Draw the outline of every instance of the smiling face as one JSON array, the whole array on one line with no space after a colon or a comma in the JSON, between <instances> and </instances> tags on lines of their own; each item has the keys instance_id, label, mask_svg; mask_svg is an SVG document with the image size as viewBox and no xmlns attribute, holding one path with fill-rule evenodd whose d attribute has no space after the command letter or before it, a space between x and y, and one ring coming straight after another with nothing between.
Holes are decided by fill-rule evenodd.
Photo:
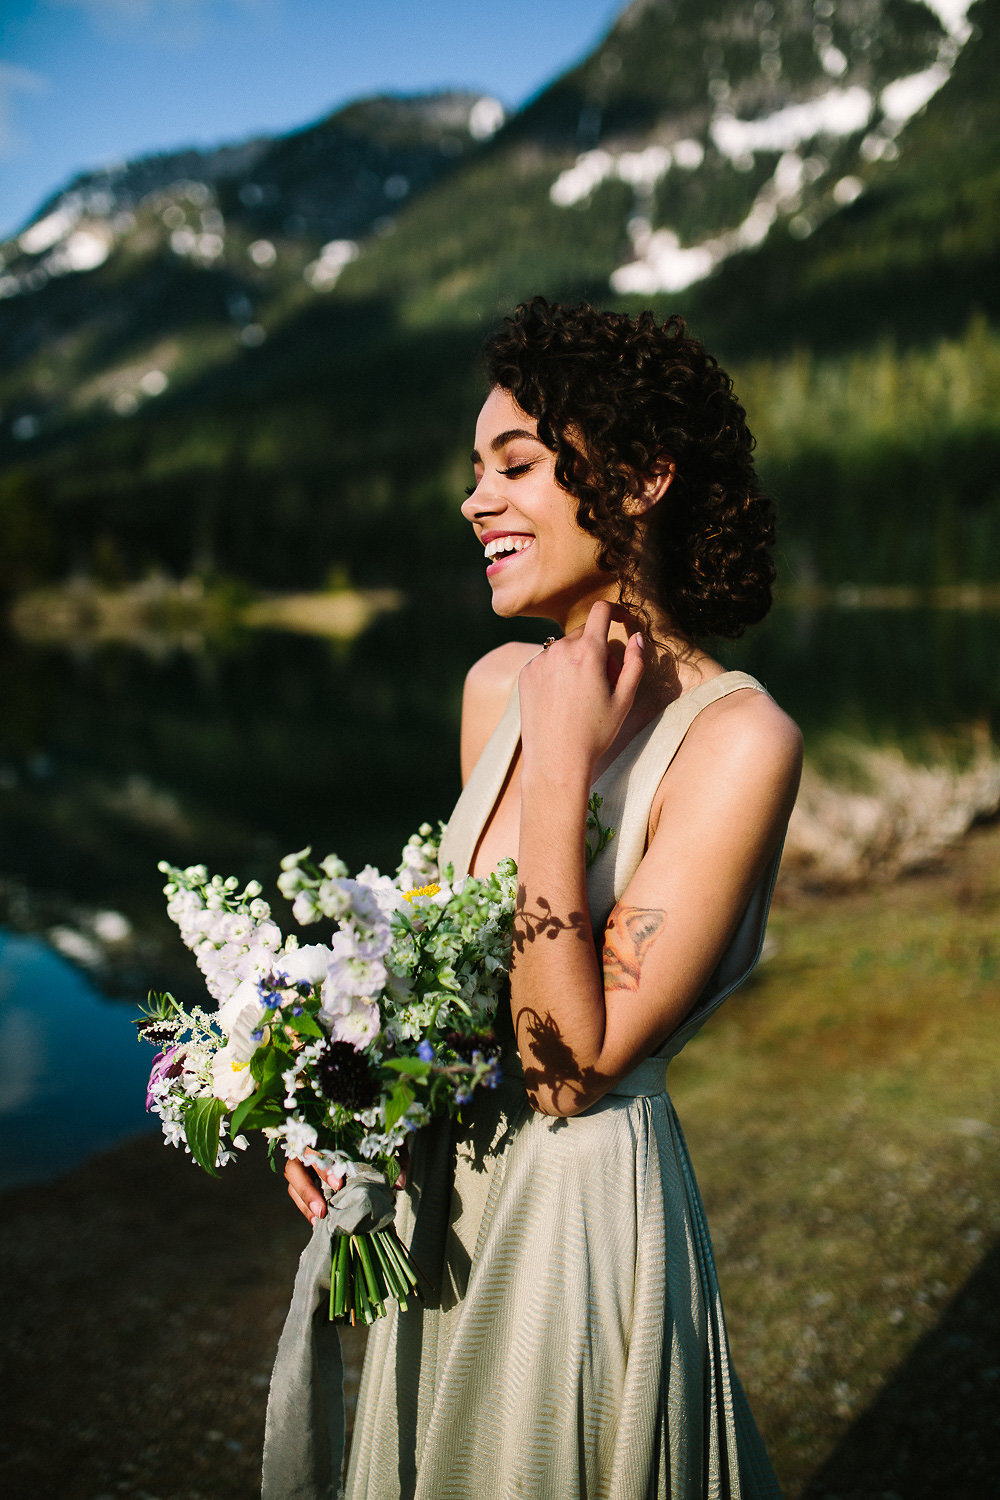
<instances>
[{"instance_id":1,"label":"smiling face","mask_svg":"<svg viewBox=\"0 0 1000 1500\"><path fill-rule=\"evenodd\" d=\"M494 611L503 617L536 616L556 620L566 631L584 622L594 601L618 598L617 581L597 565L599 541L577 525L575 499L559 486L554 475L555 454L538 439L535 421L520 409L507 391L495 386L479 414L473 458L475 487L461 508L485 550Z\"/></svg>"}]
</instances>

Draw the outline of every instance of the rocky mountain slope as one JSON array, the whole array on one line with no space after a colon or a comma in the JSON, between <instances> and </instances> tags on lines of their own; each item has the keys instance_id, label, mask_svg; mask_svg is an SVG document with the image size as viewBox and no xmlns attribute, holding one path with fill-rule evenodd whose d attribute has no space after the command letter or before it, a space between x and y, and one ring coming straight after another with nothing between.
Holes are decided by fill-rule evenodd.
<instances>
[{"instance_id":1,"label":"rocky mountain slope","mask_svg":"<svg viewBox=\"0 0 1000 1500\"><path fill-rule=\"evenodd\" d=\"M301 575L303 536L315 540L306 569L327 546L353 567L393 506L430 518L458 478L458 434L470 403L470 375L481 328L512 302L535 291L682 310L728 357L810 341L814 348L863 347L880 338L959 332L971 311L996 312L997 0L758 0L633 0L595 51L506 122L496 101L465 94L362 101L288 137L149 159L86 175L55 196L1 253L0 501L26 535L27 572L99 566L129 574L158 561L177 571L213 565L267 582ZM417 562L442 550L410 535L408 556Z\"/></svg>"}]
</instances>

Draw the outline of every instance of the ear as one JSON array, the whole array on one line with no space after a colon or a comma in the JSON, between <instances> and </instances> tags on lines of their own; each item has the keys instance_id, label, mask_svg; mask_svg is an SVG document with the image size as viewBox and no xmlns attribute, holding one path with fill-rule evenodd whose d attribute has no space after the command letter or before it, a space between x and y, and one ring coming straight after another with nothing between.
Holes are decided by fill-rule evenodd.
<instances>
[{"instance_id":1,"label":"ear","mask_svg":"<svg viewBox=\"0 0 1000 1500\"><path fill-rule=\"evenodd\" d=\"M661 500L674 480L676 469L674 461L665 458L660 460L650 474L638 480L636 490L630 498L628 508L630 513L636 516L643 515Z\"/></svg>"}]
</instances>

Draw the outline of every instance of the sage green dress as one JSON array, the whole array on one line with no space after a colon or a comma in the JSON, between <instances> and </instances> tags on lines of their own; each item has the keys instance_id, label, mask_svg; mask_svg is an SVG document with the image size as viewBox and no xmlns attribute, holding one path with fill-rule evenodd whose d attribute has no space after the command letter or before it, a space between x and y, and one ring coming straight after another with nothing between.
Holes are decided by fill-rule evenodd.
<instances>
[{"instance_id":1,"label":"sage green dress","mask_svg":"<svg viewBox=\"0 0 1000 1500\"><path fill-rule=\"evenodd\" d=\"M687 1150L666 1089L667 1064L753 967L760 953L780 850L755 889L737 931L698 1004L665 1046L584 1113L562 1120L538 1114L527 1105L516 1048L507 1048L501 1087L476 1098L470 1135L460 1139L444 1124L420 1132L412 1148L410 1185L398 1205L397 1228L435 1288L425 1305L390 1313L371 1328L346 1485L348 1500L706 1500L760 1500L781 1495L731 1362L710 1241ZM598 935L643 856L650 808L658 783L699 710L733 691L764 689L743 672L727 672L682 695L630 743L594 785L603 797L602 821L618 833L587 875L590 913ZM464 875L520 740L517 689L459 800L442 847L442 859Z\"/></svg>"}]
</instances>

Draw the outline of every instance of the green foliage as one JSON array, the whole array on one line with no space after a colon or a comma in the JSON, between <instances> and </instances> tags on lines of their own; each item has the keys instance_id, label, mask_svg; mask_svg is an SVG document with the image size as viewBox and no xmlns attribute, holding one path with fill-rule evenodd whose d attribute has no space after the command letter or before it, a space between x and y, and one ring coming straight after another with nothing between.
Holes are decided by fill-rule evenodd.
<instances>
[{"instance_id":1,"label":"green foliage","mask_svg":"<svg viewBox=\"0 0 1000 1500\"><path fill-rule=\"evenodd\" d=\"M900 350L887 342L872 351L823 358L801 349L785 359L753 362L738 372L738 386L758 438L763 476L778 499L784 543L793 559L790 570L806 581L935 584L994 580L1000 548L1000 339L983 318L974 318L962 336L919 349Z\"/></svg>"},{"instance_id":2,"label":"green foliage","mask_svg":"<svg viewBox=\"0 0 1000 1500\"><path fill-rule=\"evenodd\" d=\"M193 1101L185 1113L184 1122L187 1142L195 1162L211 1175L217 1176L216 1161L218 1153L221 1120L225 1112L225 1104L217 1098L200 1098Z\"/></svg>"}]
</instances>

